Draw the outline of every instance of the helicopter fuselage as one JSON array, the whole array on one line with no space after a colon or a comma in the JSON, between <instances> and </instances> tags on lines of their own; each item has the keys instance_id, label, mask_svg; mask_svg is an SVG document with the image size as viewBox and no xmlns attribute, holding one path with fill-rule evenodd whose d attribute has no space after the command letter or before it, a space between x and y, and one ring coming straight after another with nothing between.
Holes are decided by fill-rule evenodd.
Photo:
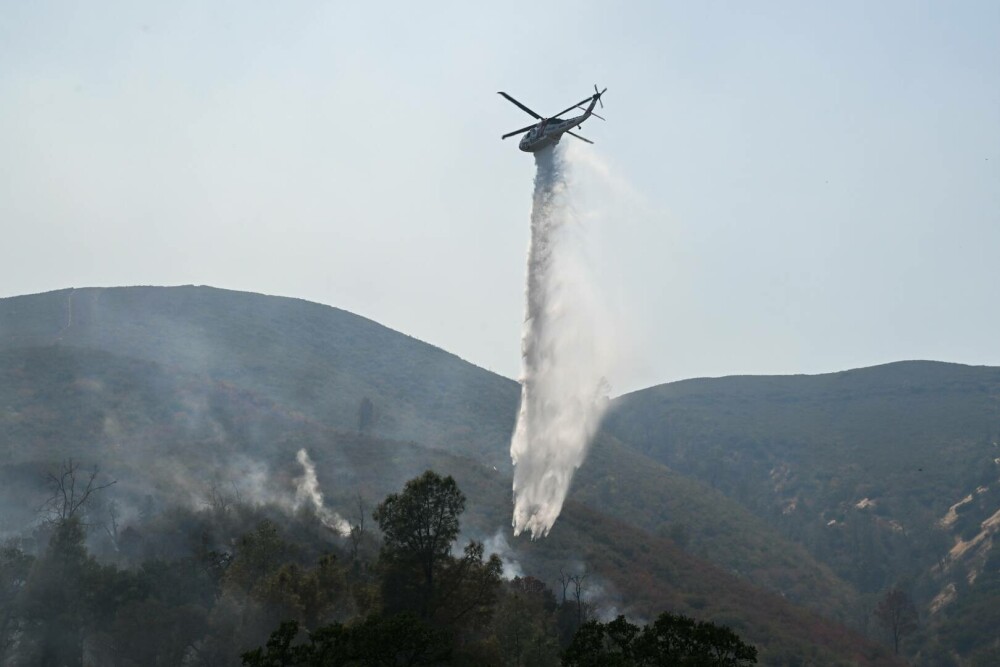
<instances>
[{"instance_id":1,"label":"helicopter fuselage","mask_svg":"<svg viewBox=\"0 0 1000 667\"><path fill-rule=\"evenodd\" d=\"M573 118L564 120L558 119L551 119L543 120L525 134L519 143L519 147L521 151L533 153L558 143L566 131L579 127L590 114L584 114Z\"/></svg>"}]
</instances>

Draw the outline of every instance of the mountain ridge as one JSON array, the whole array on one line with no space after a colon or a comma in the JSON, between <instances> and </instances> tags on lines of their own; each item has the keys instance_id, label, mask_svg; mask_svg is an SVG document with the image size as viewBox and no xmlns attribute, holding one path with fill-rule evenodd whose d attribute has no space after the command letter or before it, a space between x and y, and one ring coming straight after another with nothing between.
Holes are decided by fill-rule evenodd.
<instances>
[{"instance_id":1,"label":"mountain ridge","mask_svg":"<svg viewBox=\"0 0 1000 667\"><path fill-rule=\"evenodd\" d=\"M641 534L675 543L746 581L861 628L871 617L862 600L894 578L909 578L921 603L936 597L952 581L927 570L960 534L970 536L995 510L990 492L961 507L950 533L932 528L948 509L978 487L977 471L989 434L999 434L992 367L916 360L817 375L697 378L662 384L615 398L600 435L573 483L567 506L610 510ZM419 443L427 451L465 457L486 469L509 469L508 445L519 398L519 385L436 347L349 312L303 300L200 287L65 290L0 299L0 364L8 393L0 392L0 433L54 444L45 427L57 435L74 419L88 418L94 442L109 447L125 421L149 446L194 422L190 446L231 447L230 442L290 438L315 438L318 432L365 432L365 438ZM919 471L914 453L933 452L944 441L952 454L946 464ZM359 404L367 398L374 404L375 419L365 427L359 421ZM105 366L119 376L99 377L86 370ZM149 389L128 387L145 372ZM868 541L851 548L851 534ZM305 424L313 435L292 435ZM112 356L87 361L93 352Z\"/></svg>"}]
</instances>

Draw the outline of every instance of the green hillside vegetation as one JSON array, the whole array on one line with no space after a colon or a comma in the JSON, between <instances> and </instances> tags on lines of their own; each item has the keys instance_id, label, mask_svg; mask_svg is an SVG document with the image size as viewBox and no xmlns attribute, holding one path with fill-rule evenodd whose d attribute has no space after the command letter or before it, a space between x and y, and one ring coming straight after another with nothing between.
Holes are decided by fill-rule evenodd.
<instances>
[{"instance_id":1,"label":"green hillside vegetation","mask_svg":"<svg viewBox=\"0 0 1000 667\"><path fill-rule=\"evenodd\" d=\"M795 664L793 655L824 664L887 664L887 655L840 624L880 637L871 613L878 595L892 584L903 583L922 610L918 633L904 639L903 650L921 665L988 654L993 634L970 632L993 599L988 566L994 531L982 528L996 511L998 370L916 362L825 376L702 380L664 385L618 399L574 484L563 514L550 537L537 543L509 538L510 496L509 438L517 407L518 385L431 346L344 311L296 300L196 287L69 290L0 301L0 531L19 531L45 500L44 474L70 456L119 480L112 492L134 522L142 514L220 502L262 502L291 512L294 479L302 474L294 454L304 446L313 458L328 504L353 521L360 501L367 508L427 468L453 475L471 499L463 526L466 536L487 541L505 533L512 545L503 553L554 588L566 574L586 574L594 609L608 615L618 610L648 621L665 609L727 624L761 647L762 664ZM947 554L961 539L972 546L956 557ZM90 536L88 544L103 559L110 553ZM931 609L951 585L956 593ZM939 523L957 503L952 521Z\"/></svg>"},{"instance_id":2,"label":"green hillside vegetation","mask_svg":"<svg viewBox=\"0 0 1000 667\"><path fill-rule=\"evenodd\" d=\"M557 664L560 649L568 647L566 664L577 664L588 652L577 645L576 632L590 615L587 605L556 595L531 576L500 581L501 560L484 554L482 544L472 541L456 553L465 497L453 480L427 471L379 503L372 515L381 530L381 542L358 526L348 553L344 542L307 511L291 515L275 506L259 506L240 501L214 502L198 510L178 507L147 511L120 533L107 531L98 547L108 552L102 563L87 546L87 533L101 520L92 495L89 502L72 503L80 470L64 466L61 479L73 483L62 514L37 526L33 537L43 545L32 555L15 542L0 548L0 602L0 660L7 664L110 664L130 667L185 664L210 666L243 665L466 665ZM670 614L658 617L656 631L661 638L694 639L697 646L674 646L671 652L694 657L694 650L734 650L751 665L756 652L729 629ZM812 653L830 665L834 658L813 647Z\"/></svg>"},{"instance_id":3,"label":"green hillside vegetation","mask_svg":"<svg viewBox=\"0 0 1000 667\"><path fill-rule=\"evenodd\" d=\"M804 547L782 536L778 530L715 490L679 474L618 442L614 437L603 433L594 444L586 463L577 474L570 497L592 508L601 508L638 527L662 537L752 583L775 592L796 603L812 607L832 618L847 622L859 601L851 587L813 557Z\"/></svg>"},{"instance_id":4,"label":"green hillside vegetation","mask_svg":"<svg viewBox=\"0 0 1000 667\"><path fill-rule=\"evenodd\" d=\"M480 462L425 447L334 429L291 405L243 388L231 378L219 379L180 365L168 366L98 350L70 346L64 341L49 347L9 347L0 354L3 445L10 464L3 469L4 477L19 484L17 493L5 494L4 505L36 508L44 495L43 488L24 489L23 472L29 469L39 474L68 455L98 465L120 481L113 491L122 503L139 508L151 497L155 507L208 502L219 489L251 497L257 465L270 472L272 487L286 487L299 472L293 456L299 447L310 449L332 507L351 508L358 491L370 503L428 467L453 473L471 493L468 527L485 539L510 523L509 473L500 474ZM817 649L804 627L785 627L763 619L756 604L726 601L710 584L697 582L709 571L737 589L745 585L678 549L674 543L606 516L599 520L615 536L611 545L599 544L582 552L578 546L589 542L594 513L588 506L571 501L565 516L578 516L576 533L539 543L519 542L514 546L525 567L536 563L539 575L550 581L581 563L635 611L652 617L669 594L676 607L705 618L719 610L741 620L761 642L766 655L776 652L843 652L840 641ZM636 525L650 530L662 528L662 514L675 506L668 498L671 488L684 482L659 465L647 465L611 439L597 445L595 457L631 463L617 476L632 475L647 489L646 512L629 512ZM648 540L669 552L690 571L670 586L638 583L639 572L630 567L632 543ZM691 545L727 556L744 548L766 553L755 541L721 529L713 539L693 529ZM835 600L838 583L780 572L792 592L804 584L816 585ZM696 484L687 483L675 494L689 499ZM768 564L756 559L766 586ZM727 524L709 514L705 521L711 526ZM701 501L702 512L711 512L714 500Z\"/></svg>"},{"instance_id":5,"label":"green hillside vegetation","mask_svg":"<svg viewBox=\"0 0 1000 667\"><path fill-rule=\"evenodd\" d=\"M172 515L174 504L201 506L219 504L217 493L235 503L237 498L272 497L275 488L285 488L284 500L290 499L291 480L300 473L294 458L297 449L308 447L331 505L342 508L351 519L358 493L369 510L376 501L428 467L453 475L471 497L465 531L484 540L510 524L510 477L450 452L353 433L339 432L277 409L258 398L224 384L200 386L191 379L170 379L150 363L124 360L105 352L56 348L7 350L4 401L9 401L6 443L24 443L7 451L14 460L35 457L0 468L2 477L18 484L17 495L4 495L4 507L20 507L25 520L45 501L44 476L63 456L100 464L105 478L118 480L112 496L126 507L146 507L148 513ZM819 617L814 618L777 596L769 596L679 549L676 545L571 500L551 537L538 542L516 541L516 556L526 570L551 583L585 563L592 581L602 581L612 604L627 602L629 612L649 618L665 608L737 625L762 647L762 655L821 655L834 662L845 646L858 646L864 657L878 663L880 652ZM141 554L186 558L188 538L173 546L136 547ZM254 488L259 480L246 481L248 455L272 476L268 489ZM28 468L34 473L35 488L27 488L22 477ZM95 545L98 555L113 557L113 548ZM30 405L45 404L45 413L30 413ZM48 462L38 456L45 451L53 458ZM108 433L109 413L115 426ZM104 518L105 507L93 510Z\"/></svg>"},{"instance_id":6,"label":"green hillside vegetation","mask_svg":"<svg viewBox=\"0 0 1000 667\"><path fill-rule=\"evenodd\" d=\"M76 289L0 300L0 345L7 347L60 345L102 350L135 359L155 362L170 372L188 372L240 387L341 430L357 429L360 401L366 397L374 403L373 433L390 438L425 442L484 457L492 465L506 464L511 426L516 414L519 391L518 384L467 363L449 353L342 310L300 300L189 286L173 288Z\"/></svg>"},{"instance_id":7,"label":"green hillside vegetation","mask_svg":"<svg viewBox=\"0 0 1000 667\"><path fill-rule=\"evenodd\" d=\"M998 491L1000 436L1000 369L929 362L905 362L820 376L740 377L685 381L643 390L616 400L604 429L676 471L710 484L803 545L861 591L874 595L897 582L908 582L928 616L937 614L930 602L950 584L966 591L979 562L952 561L948 554L958 540L972 540L982 529L981 524L1000 508ZM964 605L978 606L985 593L958 595L942 609L965 618ZM950 508L968 495L951 524L942 524ZM979 643L966 649L987 646L997 638L989 632L979 634ZM991 550L992 532L978 545L980 554Z\"/></svg>"},{"instance_id":8,"label":"green hillside vegetation","mask_svg":"<svg viewBox=\"0 0 1000 667\"><path fill-rule=\"evenodd\" d=\"M515 382L484 371L441 350L344 311L297 300L194 287L69 290L0 300L0 344L12 348L0 370L11 375L6 391L19 393L0 405L19 406L29 418L6 422L13 429L42 429L19 438L18 443L58 443L60 451L85 458L97 442L126 440L115 431L120 420L132 420L126 451L114 450L113 457L147 467L169 437L196 444L153 466L173 466L173 460L198 461L201 471L230 470L229 459L240 451L270 460L271 447L308 423L344 432L359 430L361 401L368 399L374 407L374 420L364 432L380 437L407 440L469 456L488 467L497 466L509 483L509 440L516 412L519 388ZM801 548L743 508L697 481L687 480L611 439L601 438L570 495L651 532L668 533L727 570L838 620L849 619L855 606L850 588ZM420 470L418 465L393 478L396 485ZM43 430L66 426L58 439ZM616 488L637 489L642 493L614 493ZM47 396L62 381L62 395ZM50 411L35 420L31 410ZM216 409L225 398L228 409Z\"/></svg>"},{"instance_id":9,"label":"green hillside vegetation","mask_svg":"<svg viewBox=\"0 0 1000 667\"><path fill-rule=\"evenodd\" d=\"M683 552L668 540L654 537L572 502L550 540L519 543L517 555L524 570L552 582L562 570L577 572L578 563L586 563L591 581L614 592L611 601L628 600L627 613L647 619L666 609L729 625L760 646L763 664L783 664L797 656L832 664L892 664L884 650L774 595L766 594ZM265 517L279 526L295 562L306 568L331 549L343 563L350 545L316 523L307 510L291 521L280 507L252 505L240 498L239 482L220 498L207 488L198 508L188 509L159 502L141 512L140 517L125 525L116 544L99 530L107 524L107 506L99 503L88 510L86 523L98 528L90 535L91 552L120 566L162 569L190 568L192 557L201 563L216 558L240 560L239 535L252 532ZM342 441L334 440L332 450L352 457L366 451L362 464L347 475L339 464L330 469L330 460L317 461L325 487L329 479L352 478L357 487L341 486L342 493L355 488L373 489L387 485L385 469L400 471L427 453L416 445L351 436ZM462 475L461 487L481 501L470 505L464 533L481 535L494 528L500 511L494 503L509 492L496 476L467 460L438 451L439 464ZM233 637L211 633L201 639L210 664L224 664L240 643L262 642L263 632L282 619L280 609L253 611L253 622ZM215 618L214 627L235 623L221 603L199 598L198 608L183 610L196 618ZM601 613L608 602L607 592L592 599L584 613ZM362 560L377 537L370 529L361 543ZM33 533L33 541L42 544L47 540L43 530ZM364 595L350 605L363 605ZM495 501L484 508L482 501Z\"/></svg>"},{"instance_id":10,"label":"green hillside vegetation","mask_svg":"<svg viewBox=\"0 0 1000 667\"><path fill-rule=\"evenodd\" d=\"M962 592L958 594L960 601L944 609L943 613L934 619L935 626L933 634L936 639L928 649L929 656L941 665L953 665L960 664L953 655L967 656L970 664L983 666L1000 664L1000 606L997 602L1000 597L1000 549L990 553L981 571L972 585L962 586Z\"/></svg>"}]
</instances>

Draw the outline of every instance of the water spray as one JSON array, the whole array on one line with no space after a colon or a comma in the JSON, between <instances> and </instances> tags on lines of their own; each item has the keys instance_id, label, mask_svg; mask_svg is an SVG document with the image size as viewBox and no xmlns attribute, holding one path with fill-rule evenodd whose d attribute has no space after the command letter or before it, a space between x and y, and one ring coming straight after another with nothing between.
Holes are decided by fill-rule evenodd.
<instances>
[{"instance_id":1,"label":"water spray","mask_svg":"<svg viewBox=\"0 0 1000 667\"><path fill-rule=\"evenodd\" d=\"M515 536L527 530L533 539L547 535L561 511L575 470L581 465L604 413L604 373L597 354L599 322L593 304L586 263L573 243L580 230L570 205L566 157L558 145L535 152L536 170L527 276L526 314L522 335L522 394L517 422L511 441L511 455L514 465L513 493L514 497L513 525Z\"/></svg>"}]
</instances>

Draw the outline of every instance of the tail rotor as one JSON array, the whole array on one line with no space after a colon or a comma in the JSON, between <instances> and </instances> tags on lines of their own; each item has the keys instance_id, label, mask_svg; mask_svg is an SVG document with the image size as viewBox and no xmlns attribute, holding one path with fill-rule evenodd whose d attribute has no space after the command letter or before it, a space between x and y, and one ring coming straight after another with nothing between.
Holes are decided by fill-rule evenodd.
<instances>
[{"instance_id":1,"label":"tail rotor","mask_svg":"<svg viewBox=\"0 0 1000 667\"><path fill-rule=\"evenodd\" d=\"M599 91L597 86L595 83L594 88L595 92L595 96L601 107L603 110L603 102L601 98L605 91L606 93L607 87Z\"/></svg>"}]
</instances>

